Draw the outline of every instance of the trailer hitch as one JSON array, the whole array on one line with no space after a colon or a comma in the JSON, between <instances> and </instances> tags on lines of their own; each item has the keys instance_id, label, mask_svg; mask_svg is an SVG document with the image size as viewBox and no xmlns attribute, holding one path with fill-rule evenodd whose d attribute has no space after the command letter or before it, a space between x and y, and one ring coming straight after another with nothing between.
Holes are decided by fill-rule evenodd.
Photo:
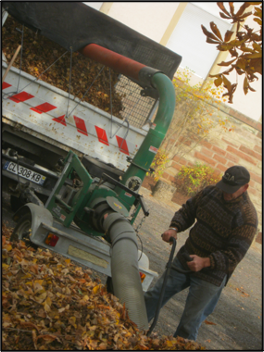
<instances>
[{"instance_id":1,"label":"trailer hitch","mask_svg":"<svg viewBox=\"0 0 264 352\"><path fill-rule=\"evenodd\" d=\"M148 336L150 335L154 328L157 322L164 294L166 287L167 280L170 270L171 269L175 270L181 273L188 274L192 273L192 271L190 270L184 270L177 267L171 267L172 261L174 254L177 242L175 238L174 237L170 237L170 242L172 242L172 246L168 263L166 265L166 270L164 276L163 284L162 286L160 295L156 310L154 319L152 324L146 334ZM188 253L184 253L184 258L185 256L186 261L191 261L193 260L189 255Z\"/></svg>"}]
</instances>

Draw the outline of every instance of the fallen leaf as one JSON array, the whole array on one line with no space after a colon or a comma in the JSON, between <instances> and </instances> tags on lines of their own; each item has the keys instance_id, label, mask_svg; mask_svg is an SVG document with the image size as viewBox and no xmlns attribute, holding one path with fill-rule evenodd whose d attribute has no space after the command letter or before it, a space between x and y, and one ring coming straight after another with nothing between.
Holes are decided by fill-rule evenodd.
<instances>
[{"instance_id":1,"label":"fallen leaf","mask_svg":"<svg viewBox=\"0 0 264 352\"><path fill-rule=\"evenodd\" d=\"M97 285L92 289L94 290L92 290L94 294L96 294L100 288L101 286L102 285Z\"/></svg>"},{"instance_id":2,"label":"fallen leaf","mask_svg":"<svg viewBox=\"0 0 264 352\"><path fill-rule=\"evenodd\" d=\"M107 350L107 348L108 344L105 342L103 342L99 344L98 347L99 350Z\"/></svg>"},{"instance_id":3,"label":"fallen leaf","mask_svg":"<svg viewBox=\"0 0 264 352\"><path fill-rule=\"evenodd\" d=\"M33 273L38 274L38 265L32 265L29 267L29 271L30 269Z\"/></svg>"},{"instance_id":4,"label":"fallen leaf","mask_svg":"<svg viewBox=\"0 0 264 352\"><path fill-rule=\"evenodd\" d=\"M51 343L52 342L56 339L57 341L61 343L61 341L57 336L49 334L45 335L41 335L37 336L37 340L42 339L47 343Z\"/></svg>"},{"instance_id":5,"label":"fallen leaf","mask_svg":"<svg viewBox=\"0 0 264 352\"><path fill-rule=\"evenodd\" d=\"M37 338L36 331L34 330L32 330L32 337L34 345L35 350L38 350L37 343Z\"/></svg>"},{"instance_id":6,"label":"fallen leaf","mask_svg":"<svg viewBox=\"0 0 264 352\"><path fill-rule=\"evenodd\" d=\"M5 246L5 248L7 251L11 251L12 250L12 246L13 245L9 244Z\"/></svg>"},{"instance_id":7,"label":"fallen leaf","mask_svg":"<svg viewBox=\"0 0 264 352\"><path fill-rule=\"evenodd\" d=\"M46 291L42 293L38 296L35 295L34 298L35 301L39 303L43 303L47 296L47 292Z\"/></svg>"},{"instance_id":8,"label":"fallen leaf","mask_svg":"<svg viewBox=\"0 0 264 352\"><path fill-rule=\"evenodd\" d=\"M38 327L34 324L30 322L25 322L21 321L20 324L21 326L25 328L26 327L37 330L39 333L39 331Z\"/></svg>"},{"instance_id":9,"label":"fallen leaf","mask_svg":"<svg viewBox=\"0 0 264 352\"><path fill-rule=\"evenodd\" d=\"M44 304L44 308L46 312L50 312L51 308L52 301L51 301L50 297L46 297L48 298L44 301L43 306Z\"/></svg>"},{"instance_id":10,"label":"fallen leaf","mask_svg":"<svg viewBox=\"0 0 264 352\"><path fill-rule=\"evenodd\" d=\"M217 325L217 324L207 320L205 320L204 323L210 325Z\"/></svg>"}]
</instances>

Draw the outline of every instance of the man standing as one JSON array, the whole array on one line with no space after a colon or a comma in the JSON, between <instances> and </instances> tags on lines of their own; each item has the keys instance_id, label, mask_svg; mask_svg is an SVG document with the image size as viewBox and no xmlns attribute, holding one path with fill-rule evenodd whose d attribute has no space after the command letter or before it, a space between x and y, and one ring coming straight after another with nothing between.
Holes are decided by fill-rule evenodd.
<instances>
[{"instance_id":1,"label":"man standing","mask_svg":"<svg viewBox=\"0 0 264 352\"><path fill-rule=\"evenodd\" d=\"M215 308L223 288L227 283L237 265L245 255L251 244L257 229L258 222L256 211L250 199L247 191L250 179L250 175L246 168L239 166L234 166L226 170L221 181L214 186L208 186L186 202L174 215L171 221L170 228L163 233L162 238L167 243L171 237L177 238L177 233L184 231L194 224L184 245L180 249L173 261L163 297L162 306L175 294L189 287L189 291L182 316L174 337L180 336L192 340L196 340L200 325ZM149 322L154 317L163 282L164 273L152 289L145 293L146 308ZM184 274L173 269L176 268L192 270L190 273ZM186 253L190 255L191 261L186 261Z\"/></svg>"}]
</instances>

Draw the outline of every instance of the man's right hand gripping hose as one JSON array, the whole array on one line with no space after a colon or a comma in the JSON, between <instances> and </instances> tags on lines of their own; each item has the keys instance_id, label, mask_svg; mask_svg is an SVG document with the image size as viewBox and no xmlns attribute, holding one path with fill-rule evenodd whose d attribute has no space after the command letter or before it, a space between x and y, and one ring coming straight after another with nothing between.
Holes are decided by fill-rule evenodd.
<instances>
[{"instance_id":1,"label":"man's right hand gripping hose","mask_svg":"<svg viewBox=\"0 0 264 352\"><path fill-rule=\"evenodd\" d=\"M173 237L174 237L176 241L177 239L177 229L175 228L169 228L169 229L165 231L161 234L162 240L168 243L170 243L171 246L173 243L171 239Z\"/></svg>"},{"instance_id":2,"label":"man's right hand gripping hose","mask_svg":"<svg viewBox=\"0 0 264 352\"><path fill-rule=\"evenodd\" d=\"M187 274L193 272L190 270L186 270L173 266L175 267L171 267L172 257L173 259L175 249L177 244L175 237L171 236L169 240L170 244L172 244L172 247L169 260L167 264L166 263L166 268L168 268L168 272L171 269L175 270L181 273ZM192 259L186 251L185 253L181 254L183 255L185 260L188 261L192 261L193 259L193 257Z\"/></svg>"}]
</instances>

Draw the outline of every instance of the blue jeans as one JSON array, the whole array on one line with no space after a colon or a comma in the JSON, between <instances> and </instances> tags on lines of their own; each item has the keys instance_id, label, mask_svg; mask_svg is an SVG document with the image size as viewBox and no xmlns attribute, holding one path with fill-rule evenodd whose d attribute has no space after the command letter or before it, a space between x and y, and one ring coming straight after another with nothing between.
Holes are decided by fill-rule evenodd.
<instances>
[{"instance_id":1,"label":"blue jeans","mask_svg":"<svg viewBox=\"0 0 264 352\"><path fill-rule=\"evenodd\" d=\"M199 327L208 315L212 313L220 297L221 292L226 282L226 276L224 279L220 287L214 285L198 278L191 274L183 274L171 269L167 279L166 289L165 290L161 307L175 294L190 286L189 291L186 301L185 306L180 322L174 335L174 337L180 336L195 341L197 337ZM146 305L148 320L150 322L154 318L159 299L164 277L164 273L158 280L153 288L146 292L144 296ZM173 261L172 265L183 269L183 268L176 256Z\"/></svg>"}]
</instances>

